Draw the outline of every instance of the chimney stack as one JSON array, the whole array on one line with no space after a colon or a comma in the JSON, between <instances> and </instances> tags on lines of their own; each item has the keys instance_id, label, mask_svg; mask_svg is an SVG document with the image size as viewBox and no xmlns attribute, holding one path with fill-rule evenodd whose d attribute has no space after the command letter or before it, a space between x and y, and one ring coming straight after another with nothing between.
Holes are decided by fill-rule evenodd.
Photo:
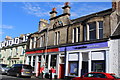
<instances>
[{"instance_id":1,"label":"chimney stack","mask_svg":"<svg viewBox=\"0 0 120 80\"><path fill-rule=\"evenodd\" d=\"M57 11L56 13L56 8L52 8L52 11L50 12L51 16L50 18L56 17Z\"/></svg>"},{"instance_id":2,"label":"chimney stack","mask_svg":"<svg viewBox=\"0 0 120 80\"><path fill-rule=\"evenodd\" d=\"M63 11L63 15L64 14L66 13L70 15L70 8L72 7L69 6L69 2L66 2L64 5L64 7L62 7Z\"/></svg>"}]
</instances>

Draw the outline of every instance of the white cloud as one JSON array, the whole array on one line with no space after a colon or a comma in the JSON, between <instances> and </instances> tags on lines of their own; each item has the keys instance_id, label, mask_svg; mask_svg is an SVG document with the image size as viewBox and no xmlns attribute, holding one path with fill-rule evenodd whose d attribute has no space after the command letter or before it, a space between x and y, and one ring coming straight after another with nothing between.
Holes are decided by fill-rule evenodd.
<instances>
[{"instance_id":1,"label":"white cloud","mask_svg":"<svg viewBox=\"0 0 120 80\"><path fill-rule=\"evenodd\" d=\"M24 3L24 6L22 8L29 14L34 15L38 17L45 16L46 15L50 15L47 13L49 12L41 8L40 7L38 4L28 3Z\"/></svg>"},{"instance_id":2,"label":"white cloud","mask_svg":"<svg viewBox=\"0 0 120 80\"><path fill-rule=\"evenodd\" d=\"M72 6L71 11L71 16L72 18L76 18L87 15L97 12L105 10L111 8L111 7L106 5L106 4L103 3L102 6L98 6L99 3L94 4L96 3L92 4L94 3L80 3L72 2L70 6ZM77 6L74 6L75 5ZM77 8L76 9L76 7L77 7Z\"/></svg>"},{"instance_id":3,"label":"white cloud","mask_svg":"<svg viewBox=\"0 0 120 80\"><path fill-rule=\"evenodd\" d=\"M2 25L1 27L0 25L0 29L13 29L13 26L9 25Z\"/></svg>"}]
</instances>

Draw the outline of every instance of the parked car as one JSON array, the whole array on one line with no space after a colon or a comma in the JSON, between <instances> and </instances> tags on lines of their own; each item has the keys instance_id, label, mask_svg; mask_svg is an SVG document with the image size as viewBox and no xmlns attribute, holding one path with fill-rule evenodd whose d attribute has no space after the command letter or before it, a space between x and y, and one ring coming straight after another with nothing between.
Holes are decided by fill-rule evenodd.
<instances>
[{"instance_id":1,"label":"parked car","mask_svg":"<svg viewBox=\"0 0 120 80\"><path fill-rule=\"evenodd\" d=\"M0 64L0 74L7 74L7 72L10 68L8 65L4 64Z\"/></svg>"},{"instance_id":2,"label":"parked car","mask_svg":"<svg viewBox=\"0 0 120 80\"><path fill-rule=\"evenodd\" d=\"M120 77L117 77L115 74L111 73L97 72L90 72L92 73L88 73L84 75L81 77L76 77L71 80L120 80Z\"/></svg>"},{"instance_id":3,"label":"parked car","mask_svg":"<svg viewBox=\"0 0 120 80\"><path fill-rule=\"evenodd\" d=\"M26 76L31 77L32 75L32 69L31 65L23 64L16 64L12 65L12 67L7 71L7 75L13 75L18 77L22 76Z\"/></svg>"}]
</instances>

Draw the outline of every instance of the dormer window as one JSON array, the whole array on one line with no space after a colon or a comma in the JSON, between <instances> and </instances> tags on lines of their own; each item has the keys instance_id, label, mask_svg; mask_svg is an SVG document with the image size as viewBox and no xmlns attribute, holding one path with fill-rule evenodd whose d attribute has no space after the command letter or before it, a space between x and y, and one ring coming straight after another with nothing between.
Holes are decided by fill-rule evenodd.
<instances>
[{"instance_id":1,"label":"dormer window","mask_svg":"<svg viewBox=\"0 0 120 80\"><path fill-rule=\"evenodd\" d=\"M5 46L7 46L7 42L5 40Z\"/></svg>"},{"instance_id":2,"label":"dormer window","mask_svg":"<svg viewBox=\"0 0 120 80\"><path fill-rule=\"evenodd\" d=\"M12 40L10 40L9 43L9 45L12 45Z\"/></svg>"},{"instance_id":3,"label":"dormer window","mask_svg":"<svg viewBox=\"0 0 120 80\"><path fill-rule=\"evenodd\" d=\"M18 43L18 39L16 39L16 43Z\"/></svg>"}]
</instances>

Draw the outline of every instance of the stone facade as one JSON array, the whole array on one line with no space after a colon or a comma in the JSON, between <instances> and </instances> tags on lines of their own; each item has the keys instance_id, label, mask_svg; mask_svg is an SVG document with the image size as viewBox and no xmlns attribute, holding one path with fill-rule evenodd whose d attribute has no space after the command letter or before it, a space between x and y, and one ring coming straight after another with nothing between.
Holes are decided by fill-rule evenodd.
<instances>
[{"instance_id":1,"label":"stone facade","mask_svg":"<svg viewBox=\"0 0 120 80\"><path fill-rule=\"evenodd\" d=\"M40 68L45 65L47 71L48 70L54 66L56 70L56 75L58 75L58 78L62 78L61 70L64 72L66 71L62 68L67 66L66 65L65 63L70 63L66 61L63 60L66 60L66 56L65 55L70 52L72 52L68 50L67 52L66 48L60 48L62 47L66 47L74 45L80 45L78 46L86 45L88 44L92 46L97 45L93 43L103 44L101 43L104 42L105 42L105 48L100 45L99 45L101 48L94 49L94 48L90 50L85 50L88 52L81 52L81 50L77 50L79 54L84 56L84 53L88 53L86 55L90 57L90 54L93 54L96 49L96 54L98 54L97 51L102 55L102 57L98 57L101 59L101 62L106 63L104 69L108 69L103 71L110 72L110 71L113 72L115 67L115 66L119 66L117 65L113 66L114 63L115 62L110 63L109 60L109 58L116 58L117 55L118 57L118 54L114 54L110 53L109 55L109 51L108 47L113 48L109 46L107 46L108 40L109 42L109 37L113 31L114 30L111 30L115 28L111 27L111 16L115 13L112 13L112 9L110 9L95 13L88 15L75 19L72 20L68 17L70 17L70 7L68 3L65 3L64 7L63 8L63 13L59 15L57 15L56 7L55 9L54 7L50 13L50 23L48 23L48 21L42 19L41 21L40 19L38 31L30 35L28 39L26 53L27 58L26 60L26 64L29 64L33 66L36 74L36 76L38 76L40 72L39 71ZM92 64L92 59L90 60L88 60L90 66L88 67L90 68L89 71L90 71L93 69L91 68ZM109 45L112 45L111 41L110 40ZM47 64L42 64L44 63L44 58L46 63ZM79 48L85 48L85 46L81 47ZM82 60L83 59L78 60L81 62ZM79 73L79 77L81 74L82 73ZM111 65L113 65L109 67L109 64ZM105 57L105 59L104 60L103 56ZM117 72L114 73L118 74ZM54 61L51 60L54 59ZM117 59L118 60L117 58L116 63L117 63ZM68 74L62 73L65 74L66 75ZM103 52L102 52L99 51L103 51ZM104 56L103 53L104 52ZM55 64L56 62L56 66Z\"/></svg>"}]
</instances>

